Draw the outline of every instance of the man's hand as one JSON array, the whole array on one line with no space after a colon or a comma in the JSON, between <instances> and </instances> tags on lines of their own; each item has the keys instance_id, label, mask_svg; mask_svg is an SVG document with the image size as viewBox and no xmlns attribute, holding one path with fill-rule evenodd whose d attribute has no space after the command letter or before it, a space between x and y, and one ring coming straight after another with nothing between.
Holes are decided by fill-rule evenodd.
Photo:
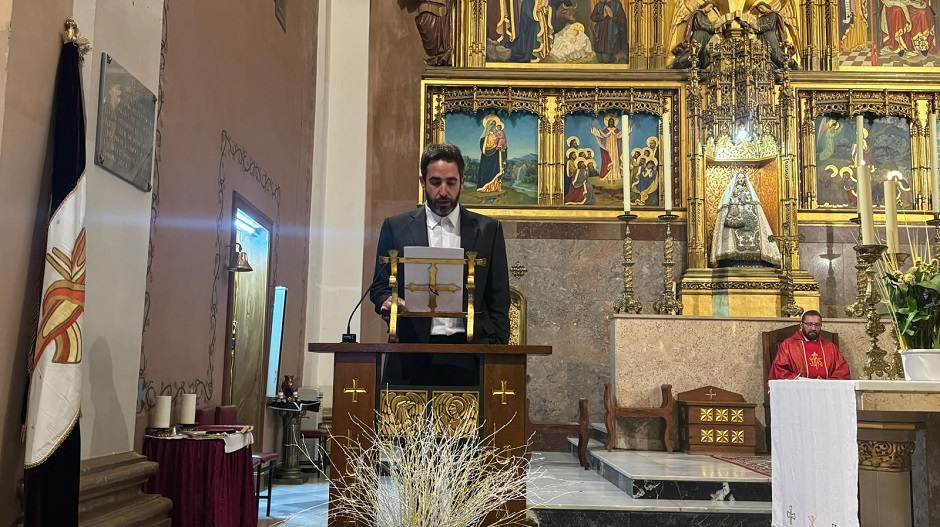
<instances>
[{"instance_id":1,"label":"man's hand","mask_svg":"<svg viewBox=\"0 0 940 527\"><path fill-rule=\"evenodd\" d=\"M380 310L381 312L381 316L385 321L389 321L390 317L392 297L390 295L383 303ZM407 310L405 302L403 298L398 297L398 311L405 311Z\"/></svg>"}]
</instances>

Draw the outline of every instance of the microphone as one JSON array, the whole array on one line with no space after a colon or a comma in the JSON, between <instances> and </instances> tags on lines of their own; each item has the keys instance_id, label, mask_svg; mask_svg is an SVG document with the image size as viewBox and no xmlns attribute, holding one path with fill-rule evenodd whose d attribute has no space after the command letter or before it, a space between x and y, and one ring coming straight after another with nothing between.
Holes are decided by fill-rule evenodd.
<instances>
[{"instance_id":1,"label":"microphone","mask_svg":"<svg viewBox=\"0 0 940 527\"><path fill-rule=\"evenodd\" d=\"M357 335L352 333L351 332L351 322L354 315L361 305L366 297L372 292L375 282L373 281L363 294L353 309L350 315L347 323L346 332L342 336L342 343L357 343ZM386 266L388 265L388 262L383 262L380 268L380 272Z\"/></svg>"}]
</instances>

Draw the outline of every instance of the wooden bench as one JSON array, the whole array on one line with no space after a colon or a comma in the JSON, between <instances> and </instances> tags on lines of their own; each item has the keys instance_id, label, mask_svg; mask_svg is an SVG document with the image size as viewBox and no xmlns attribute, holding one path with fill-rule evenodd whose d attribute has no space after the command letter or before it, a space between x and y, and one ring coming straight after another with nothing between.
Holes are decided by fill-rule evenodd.
<instances>
[{"instance_id":1,"label":"wooden bench","mask_svg":"<svg viewBox=\"0 0 940 527\"><path fill-rule=\"evenodd\" d=\"M675 424L674 410L677 402L671 392L672 386L667 384L661 385L662 395L662 403L660 407L620 407L613 405L611 383L605 383L604 403L606 410L605 420L608 436L605 446L607 451L611 451L615 442L615 418L658 418L663 420L662 433L662 441L666 451L671 454L673 450L670 440L671 431Z\"/></svg>"}]
</instances>

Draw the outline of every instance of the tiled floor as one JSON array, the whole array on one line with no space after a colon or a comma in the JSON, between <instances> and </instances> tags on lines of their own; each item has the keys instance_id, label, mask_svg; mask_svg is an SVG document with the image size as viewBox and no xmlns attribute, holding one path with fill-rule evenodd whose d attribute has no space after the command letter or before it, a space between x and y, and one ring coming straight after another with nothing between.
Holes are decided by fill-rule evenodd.
<instances>
[{"instance_id":1,"label":"tiled floor","mask_svg":"<svg viewBox=\"0 0 940 527\"><path fill-rule=\"evenodd\" d=\"M528 490L528 504L533 507L549 509L588 510L619 510L677 512L764 512L769 510L769 503L751 502L708 502L684 500L666 500L634 499L593 471L586 471L578 465L574 457L567 453L537 453L533 458L533 467L541 470L540 476L531 481ZM655 452L626 451L604 452L596 454L608 456L610 462L626 473L638 478L656 479L660 478L719 479L730 481L766 481L767 477L735 465L704 456L693 456ZM297 486L279 485L274 488L271 518L264 518L264 501L261 505L259 527L326 527L328 486L324 478L303 485Z\"/></svg>"}]
</instances>

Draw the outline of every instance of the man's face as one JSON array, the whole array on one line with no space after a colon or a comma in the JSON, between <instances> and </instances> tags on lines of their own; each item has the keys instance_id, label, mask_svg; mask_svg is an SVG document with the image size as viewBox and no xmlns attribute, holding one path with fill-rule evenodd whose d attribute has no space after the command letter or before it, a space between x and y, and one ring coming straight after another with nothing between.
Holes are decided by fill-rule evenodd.
<instances>
[{"instance_id":1,"label":"man's face","mask_svg":"<svg viewBox=\"0 0 940 527\"><path fill-rule=\"evenodd\" d=\"M440 216L445 216L451 213L458 204L461 190L466 178L460 176L456 163L442 160L432 161L428 166L426 179L419 177L419 181L425 192L425 200L433 211Z\"/></svg>"},{"instance_id":2,"label":"man's face","mask_svg":"<svg viewBox=\"0 0 940 527\"><path fill-rule=\"evenodd\" d=\"M819 336L822 325L821 317L813 315L805 317L801 324L801 331L805 338L810 341L815 341Z\"/></svg>"}]
</instances>

